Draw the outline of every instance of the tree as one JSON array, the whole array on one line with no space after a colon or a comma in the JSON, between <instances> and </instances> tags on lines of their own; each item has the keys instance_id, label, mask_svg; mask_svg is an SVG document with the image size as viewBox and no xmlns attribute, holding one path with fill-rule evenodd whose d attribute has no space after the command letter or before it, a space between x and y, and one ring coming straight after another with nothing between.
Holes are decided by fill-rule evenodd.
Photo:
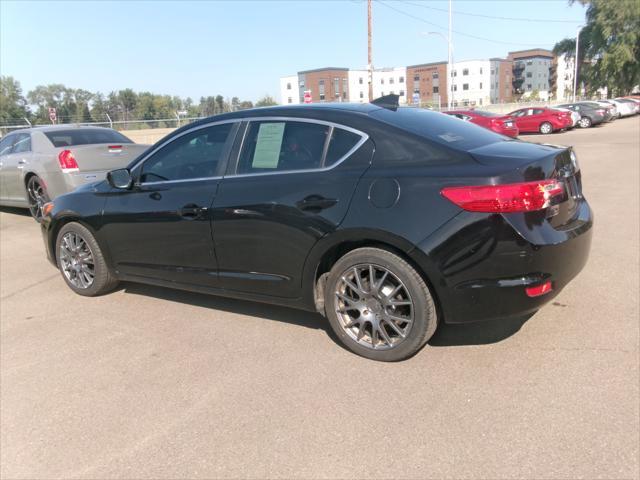
<instances>
[{"instance_id":1,"label":"tree","mask_svg":"<svg viewBox=\"0 0 640 480\"><path fill-rule=\"evenodd\" d=\"M277 105L277 102L269 95L265 95L265 96L256 102L255 106L258 107L272 106Z\"/></svg>"},{"instance_id":2,"label":"tree","mask_svg":"<svg viewBox=\"0 0 640 480\"><path fill-rule=\"evenodd\" d=\"M29 114L26 106L27 102L22 93L20 83L10 76L0 76L0 125L7 125L24 124L24 118Z\"/></svg>"},{"instance_id":3,"label":"tree","mask_svg":"<svg viewBox=\"0 0 640 480\"><path fill-rule=\"evenodd\" d=\"M631 92L634 87L640 83L640 64L637 60L640 56L640 9L636 0L569 0L571 4L577 2L587 6L586 23L580 34L578 58L578 81L584 83L588 92L592 93L599 88L607 87L609 93L615 96ZM567 38L557 43L553 51L558 55L563 53L571 58L575 58L575 40Z\"/></svg>"}]
</instances>

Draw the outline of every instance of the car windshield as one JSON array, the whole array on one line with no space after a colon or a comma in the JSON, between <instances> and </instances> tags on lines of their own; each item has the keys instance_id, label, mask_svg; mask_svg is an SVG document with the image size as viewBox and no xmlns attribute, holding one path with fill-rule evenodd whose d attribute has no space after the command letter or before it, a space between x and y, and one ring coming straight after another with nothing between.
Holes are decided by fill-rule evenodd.
<instances>
[{"instance_id":1,"label":"car windshield","mask_svg":"<svg viewBox=\"0 0 640 480\"><path fill-rule=\"evenodd\" d=\"M54 130L43 132L56 148L70 146L94 144L105 144L110 143L114 144L133 143L130 139L118 132L110 129L94 128L95 129L88 128L86 129L82 128L80 129L58 130Z\"/></svg>"},{"instance_id":2,"label":"car windshield","mask_svg":"<svg viewBox=\"0 0 640 480\"><path fill-rule=\"evenodd\" d=\"M469 150L497 142L510 140L508 138L468 122L461 122L456 117L422 109L407 107L400 107L395 111L382 108L370 113L371 117L415 134L444 146L460 150Z\"/></svg>"}]
</instances>

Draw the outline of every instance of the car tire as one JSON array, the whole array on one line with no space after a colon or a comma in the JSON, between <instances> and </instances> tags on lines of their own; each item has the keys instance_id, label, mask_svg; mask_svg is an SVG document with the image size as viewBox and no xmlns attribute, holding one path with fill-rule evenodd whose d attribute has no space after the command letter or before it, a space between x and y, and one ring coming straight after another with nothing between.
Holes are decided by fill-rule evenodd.
<instances>
[{"instance_id":1,"label":"car tire","mask_svg":"<svg viewBox=\"0 0 640 480\"><path fill-rule=\"evenodd\" d=\"M39 223L42 221L42 209L44 204L50 201L50 198L47 192L45 183L36 175L31 175L28 179L25 185L27 198L29 205L29 210L32 217Z\"/></svg>"},{"instance_id":2,"label":"car tire","mask_svg":"<svg viewBox=\"0 0 640 480\"><path fill-rule=\"evenodd\" d=\"M582 128L588 128L592 126L592 122L590 118L585 116L580 119L578 125Z\"/></svg>"},{"instance_id":3,"label":"car tire","mask_svg":"<svg viewBox=\"0 0 640 480\"><path fill-rule=\"evenodd\" d=\"M334 265L329 273L324 291L325 312L332 328L341 343L349 350L364 357L379 361L399 361L411 357L421 349L435 332L437 325L437 315L433 297L425 281L417 271L401 257L387 250L366 247L354 250L341 257Z\"/></svg>"},{"instance_id":4,"label":"car tire","mask_svg":"<svg viewBox=\"0 0 640 480\"><path fill-rule=\"evenodd\" d=\"M547 122L544 122L540 125L539 129L540 133L545 134L549 134L553 132L553 127L551 123Z\"/></svg>"},{"instance_id":5,"label":"car tire","mask_svg":"<svg viewBox=\"0 0 640 480\"><path fill-rule=\"evenodd\" d=\"M71 222L64 225L58 233L56 240L56 261L63 278L67 284L75 293L85 296L98 296L113 290L119 282L108 266L100 247L92 233L84 226L76 222Z\"/></svg>"}]
</instances>

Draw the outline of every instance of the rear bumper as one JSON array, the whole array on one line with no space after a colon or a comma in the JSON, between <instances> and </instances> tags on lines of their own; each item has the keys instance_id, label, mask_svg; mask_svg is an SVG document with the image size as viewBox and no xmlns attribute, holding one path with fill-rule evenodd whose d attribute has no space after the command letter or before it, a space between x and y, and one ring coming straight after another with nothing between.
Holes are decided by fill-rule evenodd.
<instances>
[{"instance_id":1,"label":"rear bumper","mask_svg":"<svg viewBox=\"0 0 640 480\"><path fill-rule=\"evenodd\" d=\"M584 201L581 206L578 217L569 231L557 232L548 244L536 245L525 240L505 218L499 215L488 215L483 218L472 221L473 214L464 213L458 216L448 228L457 233L436 247L427 242L419 248L435 262L440 278L431 283L438 297L441 311L446 323L464 323L519 316L534 312L552 299L582 270L588 259L591 243L593 219L589 205ZM524 288L540 285L548 281L552 283L552 291L539 297L529 297ZM533 224L530 228L539 228Z\"/></svg>"}]
</instances>

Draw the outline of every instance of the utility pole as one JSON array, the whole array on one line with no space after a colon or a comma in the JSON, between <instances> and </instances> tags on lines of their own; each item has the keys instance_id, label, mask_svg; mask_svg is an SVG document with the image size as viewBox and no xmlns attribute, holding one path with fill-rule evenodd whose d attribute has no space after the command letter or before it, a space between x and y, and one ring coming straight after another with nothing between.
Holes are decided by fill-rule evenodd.
<instances>
[{"instance_id":1,"label":"utility pole","mask_svg":"<svg viewBox=\"0 0 640 480\"><path fill-rule=\"evenodd\" d=\"M368 92L369 102L373 101L373 85L372 44L372 0L368 0L368 67L368 85L369 89Z\"/></svg>"},{"instance_id":2,"label":"utility pole","mask_svg":"<svg viewBox=\"0 0 640 480\"><path fill-rule=\"evenodd\" d=\"M448 109L451 110L453 103L453 79L452 74L453 70L452 57L452 0L449 0L449 7L448 38L448 60L447 85L450 85L448 99Z\"/></svg>"},{"instance_id":3,"label":"utility pole","mask_svg":"<svg viewBox=\"0 0 640 480\"><path fill-rule=\"evenodd\" d=\"M576 39L576 44L574 64L573 100L574 103L576 100L576 95L578 79L578 64L579 60L578 56L579 52L579 37L581 30L584 26L580 26L577 28Z\"/></svg>"}]
</instances>

